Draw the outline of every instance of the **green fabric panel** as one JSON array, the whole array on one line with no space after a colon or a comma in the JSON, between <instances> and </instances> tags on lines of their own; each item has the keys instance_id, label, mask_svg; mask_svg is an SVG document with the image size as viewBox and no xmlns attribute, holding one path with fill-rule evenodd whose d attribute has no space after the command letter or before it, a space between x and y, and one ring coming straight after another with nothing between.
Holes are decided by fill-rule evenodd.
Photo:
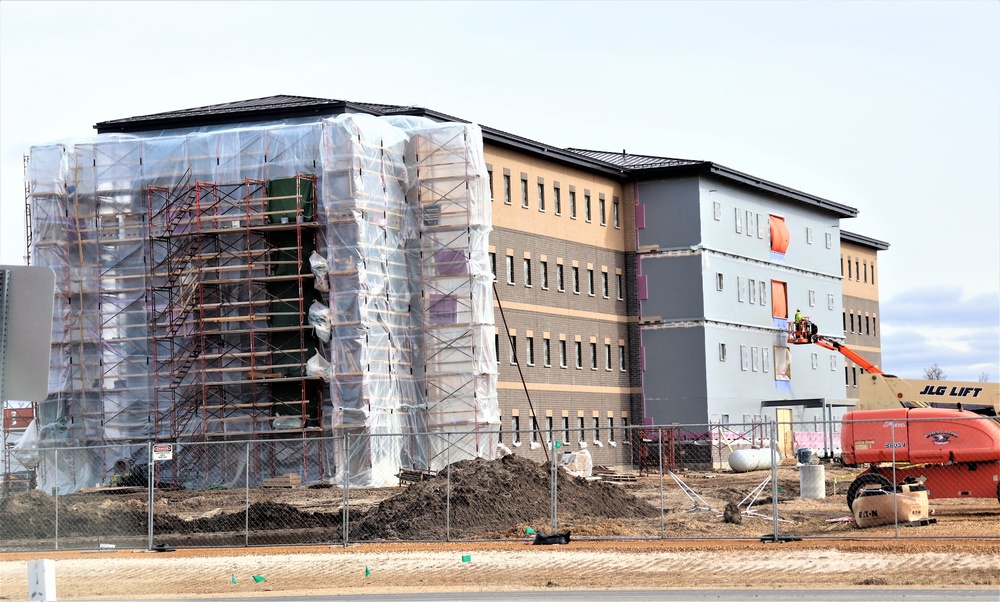
<instances>
[{"instance_id":1,"label":"green fabric panel","mask_svg":"<svg viewBox=\"0 0 1000 602\"><path fill-rule=\"evenodd\" d=\"M270 232L267 236L268 244L275 249L270 252L270 260L274 263L270 275L294 275L298 273L309 274L310 270L308 259L315 247L314 233L310 230L303 230L301 242L301 260L299 264L299 255L295 250L300 243L294 231L282 232Z\"/></svg>"},{"instance_id":2,"label":"green fabric panel","mask_svg":"<svg viewBox=\"0 0 1000 602\"><path fill-rule=\"evenodd\" d=\"M296 219L296 207L297 203L296 196L297 178L288 178L268 181L267 197L292 197L278 199L272 198L268 202L268 212L278 212L269 214L269 223L282 223L282 218L287 218L288 222L294 223ZM301 193L301 197L303 221L313 221L313 186L311 181L303 179L298 181L298 188Z\"/></svg>"}]
</instances>

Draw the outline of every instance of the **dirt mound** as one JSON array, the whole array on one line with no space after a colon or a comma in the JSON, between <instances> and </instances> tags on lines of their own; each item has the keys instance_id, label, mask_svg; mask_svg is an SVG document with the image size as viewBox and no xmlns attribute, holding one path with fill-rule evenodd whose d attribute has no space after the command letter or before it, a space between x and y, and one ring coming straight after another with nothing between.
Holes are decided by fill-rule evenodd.
<instances>
[{"instance_id":1,"label":"dirt mound","mask_svg":"<svg viewBox=\"0 0 1000 602\"><path fill-rule=\"evenodd\" d=\"M550 466L512 455L491 462L481 459L460 461L442 471L432 479L410 485L405 491L382 502L359 521L351 523L351 540L439 538L444 537L448 512L447 501L449 472L451 493L450 520L452 537L461 538L483 537L490 533L505 532L518 525L546 525L550 519ZM558 470L559 519L562 526L571 528L574 522L584 524L597 520L652 517L658 515L658 510L615 485L573 477L564 471Z\"/></svg>"}]
</instances>

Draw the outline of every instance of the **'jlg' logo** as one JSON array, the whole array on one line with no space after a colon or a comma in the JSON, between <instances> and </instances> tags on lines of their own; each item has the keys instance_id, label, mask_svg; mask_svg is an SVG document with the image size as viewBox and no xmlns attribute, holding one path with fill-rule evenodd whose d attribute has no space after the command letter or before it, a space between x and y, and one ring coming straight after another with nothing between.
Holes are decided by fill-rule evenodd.
<instances>
[{"instance_id":1,"label":"'jlg' logo","mask_svg":"<svg viewBox=\"0 0 1000 602\"><path fill-rule=\"evenodd\" d=\"M983 389L982 387L951 387L950 392L947 386L939 386L927 385L920 391L920 395L959 397L966 397L970 396L976 398Z\"/></svg>"}]
</instances>

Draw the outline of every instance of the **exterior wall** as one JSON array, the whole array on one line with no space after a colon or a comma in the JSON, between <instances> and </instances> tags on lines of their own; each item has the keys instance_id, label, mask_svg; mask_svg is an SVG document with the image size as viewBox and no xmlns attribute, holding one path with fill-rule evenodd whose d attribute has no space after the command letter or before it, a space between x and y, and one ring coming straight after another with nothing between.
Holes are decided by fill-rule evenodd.
<instances>
[{"instance_id":1,"label":"exterior wall","mask_svg":"<svg viewBox=\"0 0 1000 602\"><path fill-rule=\"evenodd\" d=\"M487 144L485 157L493 179L493 224L490 251L495 256L497 297L498 390L503 430L520 429L519 435L504 433L504 443L519 453L539 460L545 454L537 445L532 449L531 405L541 433L534 434L538 444L545 443L549 417L557 440L566 440L569 452L579 449L581 418L586 442L596 464L617 465L627 464L630 448L623 443L622 427L629 423L633 393L629 342L628 290L626 252L634 249L634 237L626 235L632 224L631 210L626 213L620 182ZM528 208L522 207L521 174L528 183ZM505 203L504 174L510 177L510 203ZM591 221L585 219L585 196L590 195ZM605 221L600 225L600 196L604 195ZM554 188L560 188L561 209L556 211ZM543 185L544 211L539 207L538 184ZM576 195L576 218L572 216L570 191ZM618 199L619 221L614 227L614 199ZM573 289L573 267L578 273L579 293ZM560 341L565 341L565 366L560 360ZM549 341L550 357L547 365L544 356L545 341ZM579 342L582 355L578 368L575 343ZM511 345L513 339L518 364L512 362ZM611 346L611 366L607 366L606 346ZM557 273L561 266L564 284L560 290ZM593 295L589 290L589 273L593 273ZM596 369L592 368L592 349L596 351ZM621 369L620 353L625 353L625 370ZM604 293L603 274L607 274L607 297ZM533 358L529 356L528 338L532 340ZM531 275L530 283L525 280L526 265Z\"/></svg>"},{"instance_id":2,"label":"exterior wall","mask_svg":"<svg viewBox=\"0 0 1000 602\"><path fill-rule=\"evenodd\" d=\"M843 308L841 328L845 334L846 344L874 365L881 367L881 356L879 300L877 281L877 253L875 249L844 240L841 244L841 252ZM846 364L843 377L848 399L858 399L858 390L857 381L864 372L856 364L845 358Z\"/></svg>"},{"instance_id":3,"label":"exterior wall","mask_svg":"<svg viewBox=\"0 0 1000 602\"><path fill-rule=\"evenodd\" d=\"M838 353L813 345L788 345L785 325L798 308L818 325L822 335L841 338L842 294L838 272L839 218L798 202L737 187L711 177L689 177L680 179L639 183L639 214L644 215L637 233L639 252L640 325L645 356L643 387L647 422L716 421L738 422L760 418L762 401L789 400L789 407L796 408L795 399L842 400L842 359ZM771 251L770 220L771 215L783 217L790 236L790 245L783 255ZM779 319L773 316L772 280L786 283L787 315ZM791 359L790 378L779 377L774 362L787 349ZM809 419L820 414L799 408L794 410L795 419Z\"/></svg>"}]
</instances>

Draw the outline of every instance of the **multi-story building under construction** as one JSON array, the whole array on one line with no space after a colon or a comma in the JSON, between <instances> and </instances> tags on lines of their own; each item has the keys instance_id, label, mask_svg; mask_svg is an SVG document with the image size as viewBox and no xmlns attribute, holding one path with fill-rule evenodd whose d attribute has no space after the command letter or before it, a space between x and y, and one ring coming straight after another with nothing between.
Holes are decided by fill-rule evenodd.
<instances>
[{"instance_id":1,"label":"multi-story building under construction","mask_svg":"<svg viewBox=\"0 0 1000 602\"><path fill-rule=\"evenodd\" d=\"M270 438L301 441L270 465L314 479L334 480L346 466L354 483L383 484L402 466L434 470L461 457L492 456L499 440L517 453L541 457L550 439L589 448L597 464L631 464L627 427L645 422L717 421L732 414L756 422L776 403L845 397L839 377L790 371L791 363L806 366L811 349L788 349L783 340L789 302L830 288L829 315L842 314L834 265L839 251L839 221L857 210L708 162L558 148L417 107L279 96L98 123L93 139L33 147L27 169L30 262L57 270L57 293L48 399L37 403L38 442L83 448L109 443L174 442L189 450L176 465L176 479L228 468L199 466L194 442ZM84 450L69 454L73 467L50 467L61 487L76 488L101 482L113 460ZM771 224L791 230L792 251L775 254ZM761 293L750 298L742 282L748 265ZM335 437L345 433L359 436L346 458ZM747 342L743 368L718 350L740 349ZM837 321L817 318L826 335L843 336ZM813 228L825 233L825 244L812 245Z\"/></svg>"}]
</instances>

